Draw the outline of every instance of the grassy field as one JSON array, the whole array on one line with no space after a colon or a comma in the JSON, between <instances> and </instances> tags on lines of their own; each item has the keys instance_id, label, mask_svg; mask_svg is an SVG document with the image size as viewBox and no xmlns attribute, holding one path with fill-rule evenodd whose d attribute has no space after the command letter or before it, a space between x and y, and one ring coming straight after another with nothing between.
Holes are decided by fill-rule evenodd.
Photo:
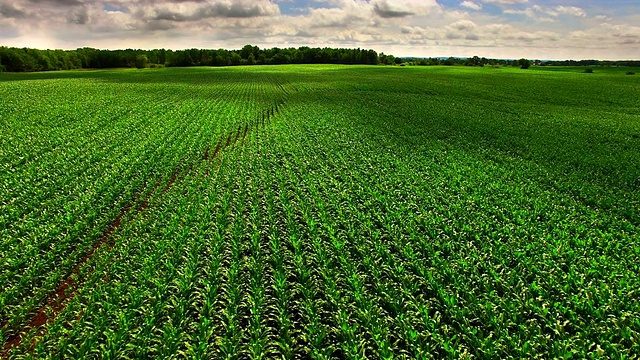
<instances>
[{"instance_id":1,"label":"grassy field","mask_svg":"<svg viewBox=\"0 0 640 360\"><path fill-rule=\"evenodd\" d=\"M466 68L458 67L258 66L254 67L92 71L0 75L0 357L20 358L363 358L638 358L640 344L640 76L627 76L628 69L597 69L590 75L577 68Z\"/></svg>"}]
</instances>

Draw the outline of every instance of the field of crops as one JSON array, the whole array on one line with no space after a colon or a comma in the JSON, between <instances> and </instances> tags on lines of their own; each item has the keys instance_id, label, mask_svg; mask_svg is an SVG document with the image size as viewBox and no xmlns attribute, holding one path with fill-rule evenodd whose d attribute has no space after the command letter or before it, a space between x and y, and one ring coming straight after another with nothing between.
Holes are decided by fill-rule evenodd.
<instances>
[{"instance_id":1,"label":"field of crops","mask_svg":"<svg viewBox=\"0 0 640 360\"><path fill-rule=\"evenodd\" d=\"M626 76L627 69L597 69L592 75L573 68L536 69L438 67L278 66L272 67L89 71L0 75L0 358L315 358L385 359L396 358L639 358L640 341L640 76Z\"/></svg>"}]
</instances>

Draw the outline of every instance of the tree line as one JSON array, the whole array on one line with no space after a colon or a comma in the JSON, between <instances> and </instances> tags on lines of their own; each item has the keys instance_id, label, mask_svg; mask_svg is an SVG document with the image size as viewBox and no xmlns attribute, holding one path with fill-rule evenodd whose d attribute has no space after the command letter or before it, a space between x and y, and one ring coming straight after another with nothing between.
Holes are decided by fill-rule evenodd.
<instances>
[{"instance_id":1,"label":"tree line","mask_svg":"<svg viewBox=\"0 0 640 360\"><path fill-rule=\"evenodd\" d=\"M429 66L437 65L460 66L518 66L522 68L527 68L532 65L541 66L577 66L594 67L598 66L611 67L617 66L624 67L636 67L640 66L640 60L621 60L617 61L601 60L543 60L515 59L490 59L483 57L473 56L475 57L463 58L450 57L448 58L396 58L395 61L399 64L405 63L410 65Z\"/></svg>"},{"instance_id":2,"label":"tree line","mask_svg":"<svg viewBox=\"0 0 640 360\"><path fill-rule=\"evenodd\" d=\"M199 66L265 65L270 64L337 64L400 65L404 64L424 66L432 65L465 66L519 66L525 69L531 65L544 66L640 66L640 61L636 60L615 61L593 60L570 60L558 61L490 59L476 56L467 58L403 58L376 52L372 50L340 48L310 48L312 47L262 49L256 46L247 45L238 50L214 49L201 49L169 50L165 49L143 50L128 49L122 50L104 50L86 47L73 50L44 50L29 48L0 47L0 71L23 72L84 69L127 68L135 67L140 68L171 66L176 67Z\"/></svg>"},{"instance_id":3,"label":"tree line","mask_svg":"<svg viewBox=\"0 0 640 360\"><path fill-rule=\"evenodd\" d=\"M640 67L640 60L620 60L616 61L604 60L562 60L560 61L547 61L541 62L543 66L593 66L616 67Z\"/></svg>"},{"instance_id":4,"label":"tree line","mask_svg":"<svg viewBox=\"0 0 640 360\"><path fill-rule=\"evenodd\" d=\"M165 49L143 50L128 49L122 50L103 50L85 47L74 50L43 50L28 48L0 47L0 71L21 72L84 69L124 68L131 67L141 68L171 66L179 67L196 66L218 66L284 64L364 64L375 65L381 62L389 64L391 59L384 54L381 58L375 50L336 48L313 48L309 47L261 49L257 46L247 45L238 50L215 49L203 49L169 50Z\"/></svg>"}]
</instances>

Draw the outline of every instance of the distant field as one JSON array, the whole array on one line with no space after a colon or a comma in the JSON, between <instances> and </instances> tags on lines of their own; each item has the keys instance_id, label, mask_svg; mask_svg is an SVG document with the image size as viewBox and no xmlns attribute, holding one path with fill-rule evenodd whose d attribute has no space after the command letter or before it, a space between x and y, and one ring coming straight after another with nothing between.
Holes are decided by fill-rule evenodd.
<instances>
[{"instance_id":1,"label":"distant field","mask_svg":"<svg viewBox=\"0 0 640 360\"><path fill-rule=\"evenodd\" d=\"M0 74L0 358L318 358L446 358L638 358L640 346L640 75L629 76L627 68L595 69L593 74L583 74L584 68L471 68L455 67L259 66L250 67Z\"/></svg>"}]
</instances>

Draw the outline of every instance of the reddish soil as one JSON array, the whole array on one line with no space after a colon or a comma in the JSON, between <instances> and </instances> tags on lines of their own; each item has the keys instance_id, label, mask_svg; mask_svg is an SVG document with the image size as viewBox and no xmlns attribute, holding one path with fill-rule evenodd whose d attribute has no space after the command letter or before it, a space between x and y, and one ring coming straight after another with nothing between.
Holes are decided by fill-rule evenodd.
<instances>
[{"instance_id":1,"label":"reddish soil","mask_svg":"<svg viewBox=\"0 0 640 360\"><path fill-rule=\"evenodd\" d=\"M169 181L165 187L163 191L163 193L165 193L171 189L175 183L178 177L179 173L179 169L177 169L173 172L172 176Z\"/></svg>"},{"instance_id":2,"label":"reddish soil","mask_svg":"<svg viewBox=\"0 0 640 360\"><path fill-rule=\"evenodd\" d=\"M218 142L214 151L213 155L211 159L215 159L218 154L221 148L222 137Z\"/></svg>"},{"instance_id":3,"label":"reddish soil","mask_svg":"<svg viewBox=\"0 0 640 360\"><path fill-rule=\"evenodd\" d=\"M137 210L136 213L139 213L144 211L149 207L149 203L148 200L150 199L145 199L140 205Z\"/></svg>"},{"instance_id":4,"label":"reddish soil","mask_svg":"<svg viewBox=\"0 0 640 360\"><path fill-rule=\"evenodd\" d=\"M203 155L202 160L209 160L209 155L210 145L208 145Z\"/></svg>"},{"instance_id":5,"label":"reddish soil","mask_svg":"<svg viewBox=\"0 0 640 360\"><path fill-rule=\"evenodd\" d=\"M241 128L239 125L238 129L235 134L235 138L234 138L233 142L234 146L236 144L240 134L240 130Z\"/></svg>"}]
</instances>

